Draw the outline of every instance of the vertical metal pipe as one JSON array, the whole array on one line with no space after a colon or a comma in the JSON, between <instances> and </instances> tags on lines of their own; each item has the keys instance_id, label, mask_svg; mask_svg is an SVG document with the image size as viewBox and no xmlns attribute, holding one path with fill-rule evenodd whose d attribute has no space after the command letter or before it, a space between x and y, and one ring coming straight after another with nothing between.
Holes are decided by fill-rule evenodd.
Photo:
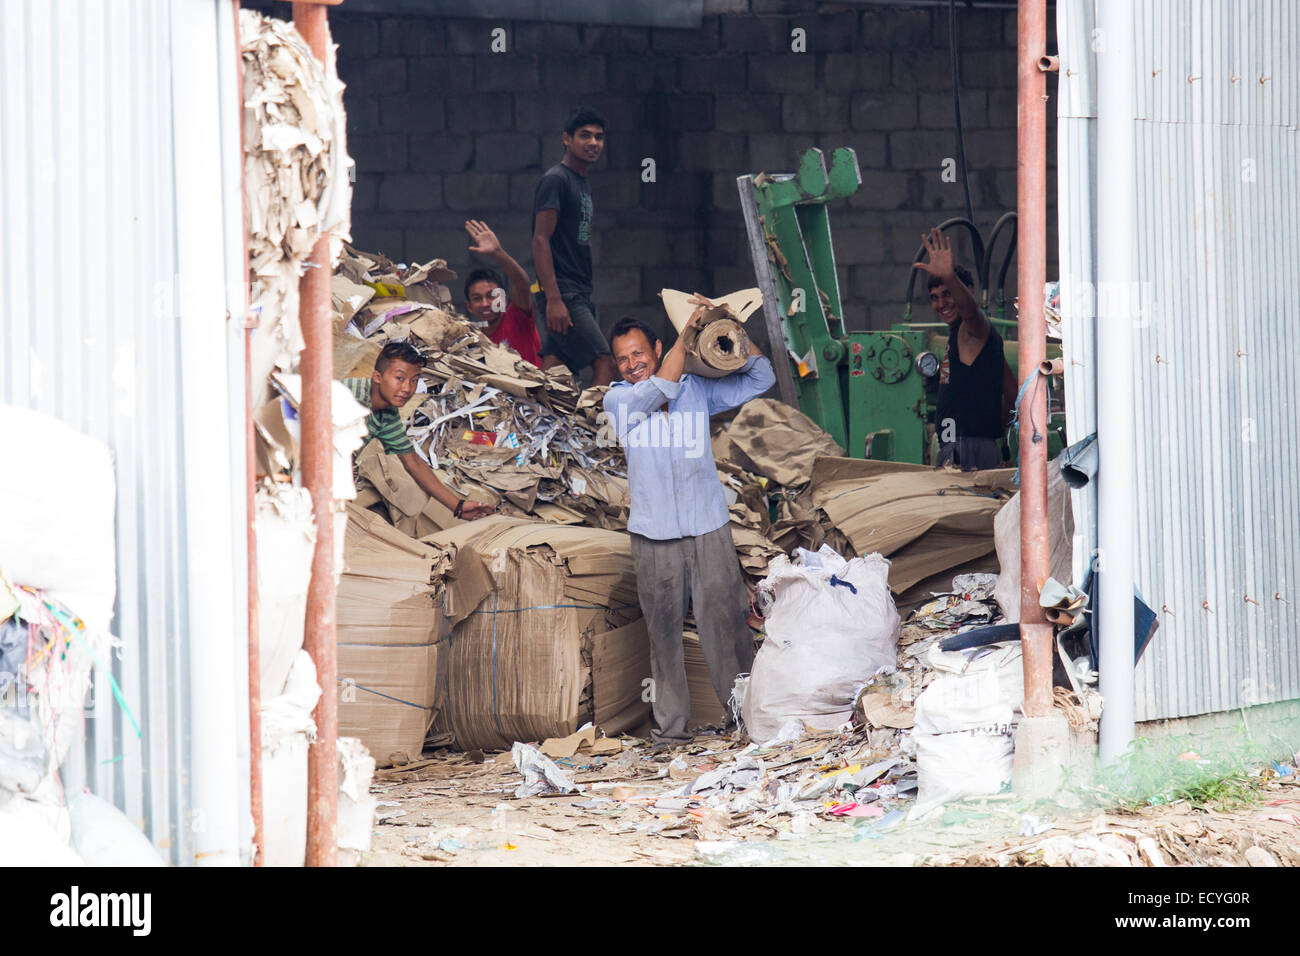
<instances>
[{"instance_id":1,"label":"vertical metal pipe","mask_svg":"<svg viewBox=\"0 0 1300 956\"><path fill-rule=\"evenodd\" d=\"M1023 711L1026 716L1046 716L1052 712L1052 630L1038 601L1040 588L1050 572L1047 512L1047 389L1038 369L1045 356L1044 286L1046 275L1046 78L1039 61L1046 53L1046 0L1020 0L1018 10L1018 126L1017 211L1019 234L1018 265L1018 367L1022 380L1034 377L1022 400L1019 415L1020 553L1021 563L1020 626L1023 654L1025 697Z\"/></svg>"},{"instance_id":2,"label":"vertical metal pipe","mask_svg":"<svg viewBox=\"0 0 1300 956\"><path fill-rule=\"evenodd\" d=\"M330 392L332 377L332 328L330 320L330 262L328 237L322 236L315 245L300 284L300 320L305 346L302 355L301 453L303 482L312 496L316 538L307 602L304 647L314 661L322 693L314 714L318 737L308 750L307 837L306 862L307 866L333 866L337 864L337 681L332 474L333 441ZM328 25L325 7L306 2L293 2L293 24L322 64L327 59Z\"/></svg>"},{"instance_id":3,"label":"vertical metal pipe","mask_svg":"<svg viewBox=\"0 0 1300 956\"><path fill-rule=\"evenodd\" d=\"M1098 617L1100 690L1105 703L1100 725L1099 756L1107 764L1122 754L1134 737L1134 583L1136 510L1135 505L1135 385L1132 365L1135 343L1136 121L1135 43L1134 12L1130 0L1100 0L1097 7L1098 97L1098 156L1106 159L1105 188L1098 193L1097 356L1104 356L1097 369L1098 497Z\"/></svg>"},{"instance_id":4,"label":"vertical metal pipe","mask_svg":"<svg viewBox=\"0 0 1300 956\"><path fill-rule=\"evenodd\" d=\"M263 866L263 778L260 710L261 706L259 634L259 600L256 528L256 450L253 419L254 400L251 362L252 340L256 323L249 308L247 208L247 194L243 183L242 166L244 159L242 65L239 25L240 0L233 0L234 32L237 61L236 76L239 91L236 101L241 104L240 141L243 267L245 302L245 423L247 550L249 722L250 750L250 809L253 822L254 866Z\"/></svg>"}]
</instances>

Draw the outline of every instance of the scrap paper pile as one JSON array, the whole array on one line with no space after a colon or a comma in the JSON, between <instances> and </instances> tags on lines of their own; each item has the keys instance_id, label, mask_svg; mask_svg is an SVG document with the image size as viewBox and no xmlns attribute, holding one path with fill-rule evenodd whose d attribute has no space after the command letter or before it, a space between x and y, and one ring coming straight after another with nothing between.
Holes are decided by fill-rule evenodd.
<instances>
[{"instance_id":1,"label":"scrap paper pile","mask_svg":"<svg viewBox=\"0 0 1300 956\"><path fill-rule=\"evenodd\" d=\"M451 311L446 281L454 276L441 260L403 269L381 256L346 250L334 279L335 329L334 369L337 378L369 377L382 346L393 340L410 341L426 358L418 392L401 412L415 447L443 481L461 495L496 505L500 513L606 528L625 528L627 511L626 463L613 434L600 431L598 391L581 395L569 371L562 367L544 372L523 360L508 346L494 344L474 324ZM452 525L451 515L422 493L375 450L358 461L358 473L386 503L394 524L417 536Z\"/></svg>"}]
</instances>

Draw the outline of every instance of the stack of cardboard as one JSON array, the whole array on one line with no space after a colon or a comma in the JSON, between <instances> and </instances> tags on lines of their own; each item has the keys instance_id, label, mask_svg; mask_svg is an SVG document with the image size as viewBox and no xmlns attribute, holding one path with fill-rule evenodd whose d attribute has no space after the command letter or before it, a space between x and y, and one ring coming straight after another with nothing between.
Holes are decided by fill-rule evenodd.
<instances>
[{"instance_id":1,"label":"stack of cardboard","mask_svg":"<svg viewBox=\"0 0 1300 956\"><path fill-rule=\"evenodd\" d=\"M926 598L939 580L950 581L953 574L995 569L994 518L1013 492L1014 469L963 472L951 468L937 469L921 465L841 458L820 458L816 463L811 483L812 500L826 517L828 541L842 535L848 544L835 548L842 554L882 554L890 559L889 584L900 606Z\"/></svg>"},{"instance_id":2,"label":"stack of cardboard","mask_svg":"<svg viewBox=\"0 0 1300 956\"><path fill-rule=\"evenodd\" d=\"M460 748L506 749L514 742L569 735L590 719L609 735L638 727L649 714L642 683L649 677L648 645L638 605L628 535L601 529L561 526L509 517L491 517L430 536L426 542L448 550L472 549L486 561L495 587L452 631L444 652L445 695L443 724Z\"/></svg>"},{"instance_id":3,"label":"stack of cardboard","mask_svg":"<svg viewBox=\"0 0 1300 956\"><path fill-rule=\"evenodd\" d=\"M708 726L721 726L727 724L728 716L714 688L698 633L692 630L686 630L683 635L684 661L691 704L689 727L694 728Z\"/></svg>"},{"instance_id":4,"label":"stack of cardboard","mask_svg":"<svg viewBox=\"0 0 1300 956\"><path fill-rule=\"evenodd\" d=\"M438 661L443 633L442 595L434 582L450 571L448 555L403 534L377 515L349 503L344 550L344 564L337 590L337 650L340 687L339 734L360 738L381 767L419 759L427 731L435 715L441 690L437 683Z\"/></svg>"}]
</instances>

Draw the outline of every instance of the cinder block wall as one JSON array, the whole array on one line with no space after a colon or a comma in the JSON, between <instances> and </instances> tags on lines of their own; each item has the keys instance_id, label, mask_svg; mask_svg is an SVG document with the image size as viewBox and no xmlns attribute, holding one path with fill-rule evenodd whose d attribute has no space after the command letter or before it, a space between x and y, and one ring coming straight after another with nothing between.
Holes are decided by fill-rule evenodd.
<instances>
[{"instance_id":1,"label":"cinder block wall","mask_svg":"<svg viewBox=\"0 0 1300 956\"><path fill-rule=\"evenodd\" d=\"M330 12L349 117L350 147L357 164L353 218L356 245L408 261L442 257L463 274L471 265L462 224L467 217L486 219L530 272L531 200L537 177L561 157L560 127L570 106L587 102L604 112L609 122L607 152L590 175L595 202L595 297L604 327L628 313L665 326L655 293L664 286L719 294L754 283L734 181L740 172L788 171L803 148L854 147L864 179L857 196L832 206L832 226L849 328L882 328L900 319L908 266L925 227L965 211L961 182L943 182L943 162L956 155L946 9L838 7L801 0L708 0L701 29L681 30L461 19L391 17ZM1015 11L971 9L959 12L962 100L975 220L986 233L1000 213L1016 206ZM1049 277L1055 277L1055 95L1049 108ZM492 52L493 29L505 29L507 52ZM806 52L791 51L795 29L803 29ZM645 159L655 160L655 182L642 181Z\"/></svg>"}]
</instances>

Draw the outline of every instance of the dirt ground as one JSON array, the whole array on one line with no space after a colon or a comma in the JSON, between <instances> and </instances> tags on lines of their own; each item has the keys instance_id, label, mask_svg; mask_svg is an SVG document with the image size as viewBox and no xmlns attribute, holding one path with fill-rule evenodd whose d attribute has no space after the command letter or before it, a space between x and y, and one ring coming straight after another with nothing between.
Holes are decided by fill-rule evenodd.
<instances>
[{"instance_id":1,"label":"dirt ground","mask_svg":"<svg viewBox=\"0 0 1300 956\"><path fill-rule=\"evenodd\" d=\"M509 754L442 754L409 766L380 771L372 789L380 801L371 852L360 860L364 866L809 865L1099 865L1134 866L1293 865L1300 863L1300 792L1295 775L1259 778L1255 804L1209 811L1183 802L1129 812L1085 806L1073 792L1031 806L1009 794L951 804L912 822L906 817L911 795L882 789L871 817L837 815L845 806L824 798L818 812L777 812L766 804L738 813L734 805L679 795L683 785L743 754L744 742L717 735L697 738L693 746L655 754L638 741L614 756L594 757L580 753L556 763L584 788L581 792L517 799L514 794L523 779ZM868 753L871 741L860 735L828 735L763 753L767 766L818 772L827 753Z\"/></svg>"}]
</instances>

